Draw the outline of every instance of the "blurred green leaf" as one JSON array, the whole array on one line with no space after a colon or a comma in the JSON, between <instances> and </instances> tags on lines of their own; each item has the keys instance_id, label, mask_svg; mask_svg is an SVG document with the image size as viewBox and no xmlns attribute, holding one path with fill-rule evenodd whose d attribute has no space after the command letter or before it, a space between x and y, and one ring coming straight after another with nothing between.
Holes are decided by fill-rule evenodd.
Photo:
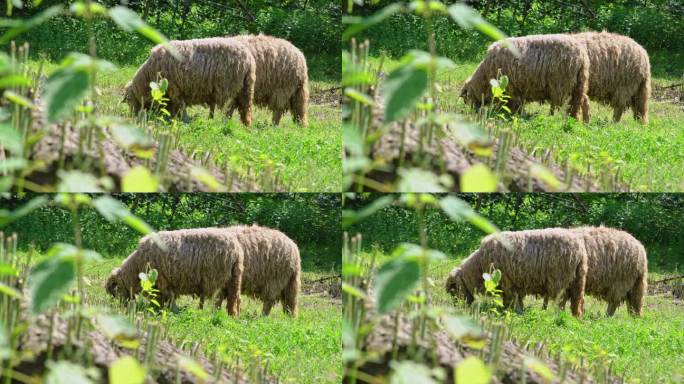
<instances>
[{"instance_id":1,"label":"blurred green leaf","mask_svg":"<svg viewBox=\"0 0 684 384\"><path fill-rule=\"evenodd\" d=\"M22 294L16 289L4 283L0 282L0 293L13 298L20 299L22 298Z\"/></svg>"},{"instance_id":2,"label":"blurred green leaf","mask_svg":"<svg viewBox=\"0 0 684 384\"><path fill-rule=\"evenodd\" d=\"M414 384L418 383L425 384L436 384L439 382L433 377L435 370L430 369L428 366L408 360L402 361L391 361L390 364L393 372L390 381L391 384Z\"/></svg>"},{"instance_id":3,"label":"blurred green leaf","mask_svg":"<svg viewBox=\"0 0 684 384\"><path fill-rule=\"evenodd\" d=\"M3 227L20 218L26 215L34 210L46 205L49 200L48 196L42 195L30 199L31 200L22 206L12 211L5 209L0 209L0 227Z\"/></svg>"},{"instance_id":4,"label":"blurred green leaf","mask_svg":"<svg viewBox=\"0 0 684 384\"><path fill-rule=\"evenodd\" d=\"M448 187L452 187L453 181L449 175L440 176L430 171L418 168L400 168L398 171L400 178L397 188L397 192L420 192L433 193L446 192Z\"/></svg>"},{"instance_id":5,"label":"blurred green leaf","mask_svg":"<svg viewBox=\"0 0 684 384\"><path fill-rule=\"evenodd\" d=\"M548 187L551 192L556 191L563 188L564 186L562 182L558 180L554 174L544 166L537 164L532 164L530 167L530 175L544 183Z\"/></svg>"},{"instance_id":6,"label":"blurred green leaf","mask_svg":"<svg viewBox=\"0 0 684 384\"><path fill-rule=\"evenodd\" d=\"M549 367L542 361L534 357L529 356L524 358L524 366L530 369L539 375L545 383L551 383L555 377L553 373Z\"/></svg>"},{"instance_id":7,"label":"blurred green leaf","mask_svg":"<svg viewBox=\"0 0 684 384\"><path fill-rule=\"evenodd\" d=\"M97 368L87 369L79 365L66 361L57 361L59 362L48 361L48 365L49 371L45 378L45 384L91 384L95 382L93 379L97 379L98 373Z\"/></svg>"},{"instance_id":8,"label":"blurred green leaf","mask_svg":"<svg viewBox=\"0 0 684 384\"><path fill-rule=\"evenodd\" d=\"M134 357L130 356L124 356L113 362L109 369L109 384L141 384L145 382L146 371Z\"/></svg>"},{"instance_id":9,"label":"blurred green leaf","mask_svg":"<svg viewBox=\"0 0 684 384\"><path fill-rule=\"evenodd\" d=\"M177 60L182 60L182 58L176 49L171 45L166 37L143 21L138 15L138 14L124 6L115 6L109 10L109 16L121 29L127 32L132 32L134 31L156 44L164 44L164 46Z\"/></svg>"},{"instance_id":10,"label":"blurred green leaf","mask_svg":"<svg viewBox=\"0 0 684 384\"><path fill-rule=\"evenodd\" d=\"M58 170L58 176L60 180L57 189L60 192L66 192L70 193L79 192L98 193L103 191L99 184L99 182L93 175L79 171L74 170L70 171Z\"/></svg>"},{"instance_id":11,"label":"blurred green leaf","mask_svg":"<svg viewBox=\"0 0 684 384\"><path fill-rule=\"evenodd\" d=\"M351 24L342 34L342 41L346 41L360 32L372 26L381 22L395 13L402 11L403 7L402 3L393 3L376 12L372 15L366 18L354 16L345 16L341 19L343 24Z\"/></svg>"},{"instance_id":12,"label":"blurred green leaf","mask_svg":"<svg viewBox=\"0 0 684 384\"><path fill-rule=\"evenodd\" d=\"M141 219L131 213L125 205L112 197L104 194L93 201L93 205L102 216L109 222L115 222L120 220L143 235L150 234L157 245L164 249L165 245L154 232L154 229Z\"/></svg>"},{"instance_id":13,"label":"blurred green leaf","mask_svg":"<svg viewBox=\"0 0 684 384\"><path fill-rule=\"evenodd\" d=\"M190 174L191 178L198 181L208 188L210 192L223 191L226 189L216 178L214 175L204 168L200 167L192 167Z\"/></svg>"},{"instance_id":14,"label":"blurred green leaf","mask_svg":"<svg viewBox=\"0 0 684 384\"><path fill-rule=\"evenodd\" d=\"M383 99L385 103L384 120L385 125L400 119L408 115L411 110L421 98L428 86L428 74L426 70L409 63L394 70L388 75L383 85L382 90Z\"/></svg>"},{"instance_id":15,"label":"blurred green leaf","mask_svg":"<svg viewBox=\"0 0 684 384\"><path fill-rule=\"evenodd\" d=\"M118 145L127 150L149 149L153 146L153 142L147 133L135 126L126 124L113 123L110 130L112 137Z\"/></svg>"},{"instance_id":16,"label":"blurred green leaf","mask_svg":"<svg viewBox=\"0 0 684 384\"><path fill-rule=\"evenodd\" d=\"M87 93L89 85L89 74L83 70L76 70L70 67L65 67L57 70L46 80L43 98L45 104L44 113L47 124L55 123L61 118L73 112L74 108L78 105Z\"/></svg>"},{"instance_id":17,"label":"blurred green leaf","mask_svg":"<svg viewBox=\"0 0 684 384\"><path fill-rule=\"evenodd\" d=\"M350 210L342 210L342 227L346 228L357 222L362 220L370 216L374 213L383 208L391 204L395 197L390 195L385 195L375 200L358 211Z\"/></svg>"},{"instance_id":18,"label":"blurred green leaf","mask_svg":"<svg viewBox=\"0 0 684 384\"><path fill-rule=\"evenodd\" d=\"M404 300L413 290L420 278L420 269L419 260L414 257L407 257L403 256L392 259L381 266L376 276L374 286L376 306L379 314L384 314L401 305Z\"/></svg>"},{"instance_id":19,"label":"blurred green leaf","mask_svg":"<svg viewBox=\"0 0 684 384\"><path fill-rule=\"evenodd\" d=\"M191 358L181 355L177 356L179 366L182 370L191 374L196 378L203 382L209 378L208 373L203 369L201 365Z\"/></svg>"},{"instance_id":20,"label":"blurred green leaf","mask_svg":"<svg viewBox=\"0 0 684 384\"><path fill-rule=\"evenodd\" d=\"M452 220L459 221L465 220L487 233L493 233L498 231L498 228L491 222L474 211L467 203L460 199L453 196L448 196L440 200L440 205L442 209Z\"/></svg>"},{"instance_id":21,"label":"blurred green leaf","mask_svg":"<svg viewBox=\"0 0 684 384\"><path fill-rule=\"evenodd\" d=\"M56 5L49 8L32 18L25 21L22 21L9 29L0 38L0 45L9 43L13 39L31 29L41 24L51 18L61 13L63 6L61 5Z\"/></svg>"},{"instance_id":22,"label":"blurred green leaf","mask_svg":"<svg viewBox=\"0 0 684 384\"><path fill-rule=\"evenodd\" d=\"M139 346L140 342L138 338L138 332L135 326L128 321L125 317L119 315L105 314L98 314L94 320L97 326L108 339L113 341L122 346L127 347L132 345Z\"/></svg>"},{"instance_id":23,"label":"blurred green leaf","mask_svg":"<svg viewBox=\"0 0 684 384\"><path fill-rule=\"evenodd\" d=\"M121 188L123 193L132 192L144 193L147 192L157 192L159 186L159 182L151 172L145 166L137 166L130 170L127 174L123 176L121 183Z\"/></svg>"},{"instance_id":24,"label":"blurred green leaf","mask_svg":"<svg viewBox=\"0 0 684 384\"><path fill-rule=\"evenodd\" d=\"M485 384L489 383L492 377L492 373L480 359L474 356L469 356L457 365L456 370L456 383L481 384Z\"/></svg>"},{"instance_id":25,"label":"blurred green leaf","mask_svg":"<svg viewBox=\"0 0 684 384\"><path fill-rule=\"evenodd\" d=\"M4 159L0 163L0 173L11 173L23 169L28 166L28 162L26 159L18 157L12 157Z\"/></svg>"},{"instance_id":26,"label":"blurred green leaf","mask_svg":"<svg viewBox=\"0 0 684 384\"><path fill-rule=\"evenodd\" d=\"M33 102L24 96L18 94L10 90L4 90L3 97L15 104L31 109L35 109L35 106Z\"/></svg>"},{"instance_id":27,"label":"blurred green leaf","mask_svg":"<svg viewBox=\"0 0 684 384\"><path fill-rule=\"evenodd\" d=\"M56 305L59 301L69 290L76 276L74 260L75 254L67 254L61 253L53 247L48 253L54 252L59 254L59 256L49 258L37 264L31 271L27 280L27 290L30 298L29 307L32 314L35 315L42 313Z\"/></svg>"},{"instance_id":28,"label":"blurred green leaf","mask_svg":"<svg viewBox=\"0 0 684 384\"><path fill-rule=\"evenodd\" d=\"M487 166L481 163L473 165L464 172L462 174L460 178L460 191L465 193L474 192L495 192L497 188L497 178Z\"/></svg>"}]
</instances>

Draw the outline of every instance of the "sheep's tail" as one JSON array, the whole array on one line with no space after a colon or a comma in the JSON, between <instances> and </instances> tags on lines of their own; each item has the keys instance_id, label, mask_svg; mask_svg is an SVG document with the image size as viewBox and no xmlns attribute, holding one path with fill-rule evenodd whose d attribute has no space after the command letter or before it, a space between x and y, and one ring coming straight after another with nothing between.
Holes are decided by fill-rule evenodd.
<instances>
[{"instance_id":1,"label":"sheep's tail","mask_svg":"<svg viewBox=\"0 0 684 384\"><path fill-rule=\"evenodd\" d=\"M639 87L636 94L632 98L632 107L634 115L634 118L640 121L645 124L649 123L648 122L648 100L651 94L650 73L642 82Z\"/></svg>"},{"instance_id":2,"label":"sheep's tail","mask_svg":"<svg viewBox=\"0 0 684 384\"><path fill-rule=\"evenodd\" d=\"M309 98L308 80L305 79L295 92L295 94L291 97L290 101L291 105L290 106L292 114L294 118L295 122L305 127L308 125L307 107Z\"/></svg>"},{"instance_id":3,"label":"sheep's tail","mask_svg":"<svg viewBox=\"0 0 684 384\"><path fill-rule=\"evenodd\" d=\"M296 317L298 313L298 297L299 295L301 282L300 281L300 269L298 268L291 277L287 286L283 290L281 294L281 298L283 306L284 312Z\"/></svg>"},{"instance_id":4,"label":"sheep's tail","mask_svg":"<svg viewBox=\"0 0 684 384\"><path fill-rule=\"evenodd\" d=\"M642 317L643 298L647 291L647 274L645 271L637 280L634 285L628 293L628 309L631 315L637 317Z\"/></svg>"},{"instance_id":5,"label":"sheep's tail","mask_svg":"<svg viewBox=\"0 0 684 384\"><path fill-rule=\"evenodd\" d=\"M589 66L585 64L581 66L577 76L577 81L573 89L568 114L578 120L579 118L580 109L583 108L583 114L586 119L589 115L589 107L587 94L589 81Z\"/></svg>"},{"instance_id":6,"label":"sheep's tail","mask_svg":"<svg viewBox=\"0 0 684 384\"><path fill-rule=\"evenodd\" d=\"M584 298L586 279L587 270L586 269L586 262L579 264L576 269L575 279L566 294L570 293L571 309L573 316L577 317L582 316L584 307Z\"/></svg>"}]
</instances>

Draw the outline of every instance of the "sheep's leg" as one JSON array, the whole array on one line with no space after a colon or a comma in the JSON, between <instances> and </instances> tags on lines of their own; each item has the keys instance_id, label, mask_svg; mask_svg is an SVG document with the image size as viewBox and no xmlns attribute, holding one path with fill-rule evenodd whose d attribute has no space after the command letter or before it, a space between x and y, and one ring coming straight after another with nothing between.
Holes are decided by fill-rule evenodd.
<instances>
[{"instance_id":1,"label":"sheep's leg","mask_svg":"<svg viewBox=\"0 0 684 384\"><path fill-rule=\"evenodd\" d=\"M613 118L614 122L619 122L624 111L624 106L614 107L614 113Z\"/></svg>"},{"instance_id":2,"label":"sheep's leg","mask_svg":"<svg viewBox=\"0 0 684 384\"><path fill-rule=\"evenodd\" d=\"M214 117L215 104L213 103L212 102L209 106L210 111L209 116L210 119L213 119Z\"/></svg>"},{"instance_id":3,"label":"sheep's leg","mask_svg":"<svg viewBox=\"0 0 684 384\"><path fill-rule=\"evenodd\" d=\"M543 310L547 310L548 306L549 299L547 295L546 297L545 295L543 305Z\"/></svg>"},{"instance_id":4,"label":"sheep's leg","mask_svg":"<svg viewBox=\"0 0 684 384\"><path fill-rule=\"evenodd\" d=\"M584 96L581 105L582 114L584 123L589 123L591 118L591 116L589 100L588 96Z\"/></svg>"},{"instance_id":5,"label":"sheep's leg","mask_svg":"<svg viewBox=\"0 0 684 384\"><path fill-rule=\"evenodd\" d=\"M299 124L305 127L308 125L307 108L308 100L309 96L308 91L308 85L303 83L297 90L295 94L290 100L290 109L292 113L295 123Z\"/></svg>"},{"instance_id":6,"label":"sheep's leg","mask_svg":"<svg viewBox=\"0 0 684 384\"><path fill-rule=\"evenodd\" d=\"M242 269L241 263L236 263L233 267L231 279L228 284L229 284L226 290L227 292L227 304L226 309L229 315L237 317L240 312L240 297L241 289Z\"/></svg>"},{"instance_id":7,"label":"sheep's leg","mask_svg":"<svg viewBox=\"0 0 684 384\"><path fill-rule=\"evenodd\" d=\"M607 315L608 317L612 317L614 314L619 304L619 303L614 302L610 302L607 309Z\"/></svg>"},{"instance_id":8,"label":"sheep's leg","mask_svg":"<svg viewBox=\"0 0 684 384\"><path fill-rule=\"evenodd\" d=\"M263 304L262 314L263 316L267 316L270 314L271 310L275 303L275 301L273 300L265 300Z\"/></svg>"},{"instance_id":9,"label":"sheep's leg","mask_svg":"<svg viewBox=\"0 0 684 384\"><path fill-rule=\"evenodd\" d=\"M272 120L272 124L276 126L278 126L284 112L284 111L280 109L277 109L273 111Z\"/></svg>"},{"instance_id":10,"label":"sheep's leg","mask_svg":"<svg viewBox=\"0 0 684 384\"><path fill-rule=\"evenodd\" d=\"M523 300L523 295L519 294L517 296L515 309L517 314L522 314L524 309Z\"/></svg>"},{"instance_id":11,"label":"sheep's leg","mask_svg":"<svg viewBox=\"0 0 684 384\"><path fill-rule=\"evenodd\" d=\"M204 305L204 297L202 296L200 296L199 301L199 309L202 310Z\"/></svg>"}]
</instances>

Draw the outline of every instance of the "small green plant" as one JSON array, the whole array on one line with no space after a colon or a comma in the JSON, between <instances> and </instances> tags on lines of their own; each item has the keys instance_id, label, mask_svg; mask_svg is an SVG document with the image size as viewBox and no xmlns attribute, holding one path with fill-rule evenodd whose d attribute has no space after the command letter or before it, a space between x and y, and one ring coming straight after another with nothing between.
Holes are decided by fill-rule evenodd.
<instances>
[{"instance_id":1,"label":"small green plant","mask_svg":"<svg viewBox=\"0 0 684 384\"><path fill-rule=\"evenodd\" d=\"M155 269L150 269L146 272L141 272L139 275L140 284L141 288L141 295L143 299L145 304L146 310L152 313L156 313L161 309L161 305L158 300L159 290L154 287L156 283L158 275L158 271Z\"/></svg>"},{"instance_id":2,"label":"small green plant","mask_svg":"<svg viewBox=\"0 0 684 384\"><path fill-rule=\"evenodd\" d=\"M483 274L485 293L485 307L491 312L496 315L500 315L501 311L504 307L502 296L503 291L499 287L502 275L501 271L499 269L495 269L491 264L489 272Z\"/></svg>"}]
</instances>

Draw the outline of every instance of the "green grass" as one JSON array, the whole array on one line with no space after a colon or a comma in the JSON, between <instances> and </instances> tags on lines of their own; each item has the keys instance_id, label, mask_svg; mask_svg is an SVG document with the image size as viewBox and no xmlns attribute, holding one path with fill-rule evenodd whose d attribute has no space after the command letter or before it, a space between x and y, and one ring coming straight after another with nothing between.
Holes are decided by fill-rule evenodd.
<instances>
[{"instance_id":1,"label":"green grass","mask_svg":"<svg viewBox=\"0 0 684 384\"><path fill-rule=\"evenodd\" d=\"M528 151L551 149L555 160L560 164L567 160L580 172L586 172L589 166L593 175L599 169L612 173L618 171L623 181L632 190L669 192L684 190L684 168L681 163L684 158L684 110L681 105L673 101L662 101L652 97L649 103L649 125L643 125L633 120L631 109L625 112L620 123L612 122L612 108L591 101L592 122L585 125L567 117L564 113L557 112L554 116L549 116L549 106L536 103L527 104L525 108L526 116L519 119L515 130L522 147ZM458 96L465 81L474 71L479 62L456 63L454 68L438 73L437 81L441 88L440 107L444 112L456 112L466 116L473 115L473 111ZM654 67L654 72L662 77L653 77L653 95L658 95L657 87L680 82L677 78L665 74ZM395 60L385 59L383 71L389 71L399 63ZM371 62L377 66L380 60L374 57Z\"/></svg>"},{"instance_id":2,"label":"green grass","mask_svg":"<svg viewBox=\"0 0 684 384\"><path fill-rule=\"evenodd\" d=\"M214 310L211 305L206 305L204 310L198 310L198 299L183 297L178 301L179 313L169 315L168 326L169 335L176 340L200 343L205 352L222 351L234 361L267 363L270 370L282 383L338 383L341 379L340 343L342 322L340 314L341 301L324 295L303 293L300 297L298 318L292 318L283 313L280 304L276 305L268 317L261 317L261 302L243 296L241 302L241 313L238 319L229 317L224 310ZM103 288L105 279L112 269L120 265L122 258L109 258L86 267L84 273L89 282L87 294L91 301L113 303ZM332 274L321 267L320 271L304 271L302 280L304 288L307 282Z\"/></svg>"},{"instance_id":3,"label":"green grass","mask_svg":"<svg viewBox=\"0 0 684 384\"><path fill-rule=\"evenodd\" d=\"M614 317L609 318L605 316L607 304L590 296L585 297L585 315L580 319L573 318L567 311L560 312L551 305L545 312L542 308L542 300L528 296L525 300L526 311L521 315L510 313L509 320L515 338L534 344L543 343L546 349L554 355L560 353L566 360L579 363L581 359L587 364L612 366L618 375L623 375L632 383L658 383L676 380L676 375L684 374L684 302L674 302L671 296L646 296L643 318L631 318L623 305L619 308ZM450 305L452 299L443 289L447 274L464 256L431 263L429 275L435 282L431 294L436 304ZM659 273L649 275L649 280L658 279L663 275L673 271L664 268L676 268L678 263L664 254L656 256L649 250L649 269L657 269Z\"/></svg>"},{"instance_id":4,"label":"green grass","mask_svg":"<svg viewBox=\"0 0 684 384\"><path fill-rule=\"evenodd\" d=\"M323 75L320 80L312 79L310 83L309 126L305 128L294 124L289 113L284 115L278 127L271 124L271 111L255 106L252 127L246 127L241 124L236 112L229 121L222 112L217 110L213 119L209 119L208 108L198 106L188 109L191 120L188 124L179 122L179 145L187 154L211 152L214 163L218 165L229 164L232 170L242 174L248 174L258 179L265 172L277 176L279 186L289 191L300 192L331 192L341 190L341 118L338 103L317 99L317 93L338 86ZM133 66L123 66L112 72L98 74L98 111L104 115L129 116L128 105L121 103L124 85L132 78L137 68ZM49 73L57 67L55 63L43 63L43 73ZM28 63L33 69L38 68L39 62Z\"/></svg>"}]
</instances>

